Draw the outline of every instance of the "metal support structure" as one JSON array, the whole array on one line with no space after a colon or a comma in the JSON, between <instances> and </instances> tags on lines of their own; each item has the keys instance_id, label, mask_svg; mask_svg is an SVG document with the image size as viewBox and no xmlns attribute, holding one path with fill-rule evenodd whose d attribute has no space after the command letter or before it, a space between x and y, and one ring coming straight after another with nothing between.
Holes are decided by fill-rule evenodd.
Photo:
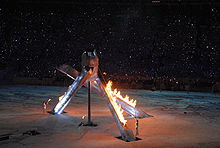
<instances>
[{"instance_id":1,"label":"metal support structure","mask_svg":"<svg viewBox=\"0 0 220 148\"><path fill-rule=\"evenodd\" d=\"M90 95L91 91L90 93L90 80L88 83L88 124L92 123L91 122L91 104L90 99L91 101Z\"/></svg>"},{"instance_id":2,"label":"metal support structure","mask_svg":"<svg viewBox=\"0 0 220 148\"><path fill-rule=\"evenodd\" d=\"M139 122L137 118L135 118L136 124L135 122L136 135L137 137L139 134Z\"/></svg>"},{"instance_id":3,"label":"metal support structure","mask_svg":"<svg viewBox=\"0 0 220 148\"><path fill-rule=\"evenodd\" d=\"M87 85L88 91L88 120L86 124L83 124L83 126L97 126L97 124L93 123L91 120L91 83L92 82L88 81L88 87Z\"/></svg>"}]
</instances>

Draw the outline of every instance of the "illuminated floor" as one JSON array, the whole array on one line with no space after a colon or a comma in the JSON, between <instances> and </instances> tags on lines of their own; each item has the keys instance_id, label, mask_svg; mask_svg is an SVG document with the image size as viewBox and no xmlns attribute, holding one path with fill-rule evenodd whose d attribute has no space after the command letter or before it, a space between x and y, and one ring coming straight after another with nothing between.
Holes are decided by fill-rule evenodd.
<instances>
[{"instance_id":1,"label":"illuminated floor","mask_svg":"<svg viewBox=\"0 0 220 148\"><path fill-rule=\"evenodd\" d=\"M47 110L50 111L57 101L57 97L63 93L67 89L63 87L43 86L0 86L0 148L9 147L66 147L127 147L189 147L220 147L220 94L185 92L154 91L138 90L122 90L122 94L126 93L131 97L137 100L137 106L155 117L151 118L140 120L140 134L138 137L142 139L134 142L127 143L114 137L120 136L116 126L106 104L106 102L96 95L92 93L92 120L99 125L96 127L78 127L80 122L86 122L81 119L82 116L87 114L87 90L83 87L76 96L72 100L66 110L67 114L53 116L42 111L42 102L49 98L53 98ZM129 125L134 129L134 121L129 121ZM40 134L32 135L30 131L36 131Z\"/></svg>"}]
</instances>

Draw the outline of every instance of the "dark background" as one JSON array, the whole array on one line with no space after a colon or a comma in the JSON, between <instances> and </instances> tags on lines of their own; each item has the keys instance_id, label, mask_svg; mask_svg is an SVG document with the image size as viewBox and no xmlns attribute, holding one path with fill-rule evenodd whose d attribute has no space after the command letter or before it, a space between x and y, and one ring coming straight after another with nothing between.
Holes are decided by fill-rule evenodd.
<instances>
[{"instance_id":1,"label":"dark background","mask_svg":"<svg viewBox=\"0 0 220 148\"><path fill-rule=\"evenodd\" d=\"M135 0L137 1L125 0L121 1L83 0L74 1L68 0L47 0L43 1L35 0L19 0L15 2L8 0L3 0L0 4L0 72L1 78L12 76L15 77L34 77L38 78L53 77L57 74L55 68L60 65L66 63L80 70L81 54L86 50L91 50L96 49L100 57L100 69L111 75L129 75L134 76L139 75L157 78L159 77L208 79L215 82L220 80L220 62L219 58L220 38L220 2L216 1L189 1L181 0L163 1Z\"/></svg>"}]
</instances>

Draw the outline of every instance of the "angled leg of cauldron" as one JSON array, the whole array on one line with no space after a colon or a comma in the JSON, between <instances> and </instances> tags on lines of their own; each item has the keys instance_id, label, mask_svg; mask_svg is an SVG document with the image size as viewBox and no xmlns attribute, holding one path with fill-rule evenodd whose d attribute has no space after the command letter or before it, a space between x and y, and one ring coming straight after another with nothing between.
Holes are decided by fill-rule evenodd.
<instances>
[{"instance_id":1,"label":"angled leg of cauldron","mask_svg":"<svg viewBox=\"0 0 220 148\"><path fill-rule=\"evenodd\" d=\"M79 76L77 76L76 80L70 85L68 89L62 97L61 99L53 109L52 113L55 114L61 114L70 101L72 97L82 86L83 84L84 86L85 81L88 79L89 75L87 71L88 70L82 69L82 71Z\"/></svg>"},{"instance_id":2,"label":"angled leg of cauldron","mask_svg":"<svg viewBox=\"0 0 220 148\"><path fill-rule=\"evenodd\" d=\"M105 97L108 103L108 106L115 120L116 124L120 131L120 133L122 137L123 140L126 141L135 141L136 139L136 137L134 135L132 130L127 127L127 125L123 126L119 119L119 118L111 102L109 97L105 96L107 97Z\"/></svg>"},{"instance_id":3,"label":"angled leg of cauldron","mask_svg":"<svg viewBox=\"0 0 220 148\"><path fill-rule=\"evenodd\" d=\"M117 97L116 98L116 102L121 105L122 109L135 118L141 118L139 119L144 118L153 117L153 116L146 113L132 106L121 99Z\"/></svg>"},{"instance_id":4,"label":"angled leg of cauldron","mask_svg":"<svg viewBox=\"0 0 220 148\"><path fill-rule=\"evenodd\" d=\"M150 115L132 106L121 99L117 97L116 100L117 104L121 105L122 109L132 116L132 117L137 118L143 118L154 117ZM92 88L91 86L92 91L93 91L98 94L102 97L106 96L105 95L105 93L103 93L103 90L105 89L100 89L99 85L100 86L104 87L103 86L99 78L96 78L96 80L92 82Z\"/></svg>"},{"instance_id":5,"label":"angled leg of cauldron","mask_svg":"<svg viewBox=\"0 0 220 148\"><path fill-rule=\"evenodd\" d=\"M115 119L116 124L119 129L123 140L126 141L135 141L136 139L136 138L133 133L134 132L125 125L125 127L121 122L118 116L118 115L115 110L112 103L111 98L109 98L100 80L97 78L95 82L92 83L92 87L93 91L94 91L104 98L106 99L108 106L112 114L114 119Z\"/></svg>"}]
</instances>

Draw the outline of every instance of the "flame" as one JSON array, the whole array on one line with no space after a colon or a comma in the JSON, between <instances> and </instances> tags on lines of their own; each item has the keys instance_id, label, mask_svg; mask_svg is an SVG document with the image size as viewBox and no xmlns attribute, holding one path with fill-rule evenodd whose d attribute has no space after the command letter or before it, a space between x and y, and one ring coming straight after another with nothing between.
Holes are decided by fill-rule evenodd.
<instances>
[{"instance_id":1,"label":"flame","mask_svg":"<svg viewBox=\"0 0 220 148\"><path fill-rule=\"evenodd\" d=\"M118 90L116 89L115 88L113 92L111 88L112 84L112 81L108 81L107 85L109 93L113 94L111 95L121 99L122 100L130 105L134 107L136 106L136 100L130 99L132 100L129 100L129 96L127 94L125 97L121 96L120 91L116 91Z\"/></svg>"},{"instance_id":2,"label":"flame","mask_svg":"<svg viewBox=\"0 0 220 148\"><path fill-rule=\"evenodd\" d=\"M112 100L110 100L119 118L121 122L125 126L127 122L127 119L126 121L123 115L123 110L122 110L120 105L117 104L116 99L117 98L119 98L130 105L134 107L136 106L136 100L130 99L132 100L129 100L129 96L126 95L125 97L122 97L119 90L118 92L117 89L113 89L115 90L113 92L111 87L112 85L112 81L108 81L108 82L105 89L108 95L111 99Z\"/></svg>"},{"instance_id":3,"label":"flame","mask_svg":"<svg viewBox=\"0 0 220 148\"><path fill-rule=\"evenodd\" d=\"M86 116L87 115L83 115L82 118L82 120L84 120Z\"/></svg>"},{"instance_id":4,"label":"flame","mask_svg":"<svg viewBox=\"0 0 220 148\"><path fill-rule=\"evenodd\" d=\"M63 95L58 98L59 102L63 99L63 97L66 93L65 91L64 95ZM70 88L72 86L70 85L67 87Z\"/></svg>"},{"instance_id":5,"label":"flame","mask_svg":"<svg viewBox=\"0 0 220 148\"><path fill-rule=\"evenodd\" d=\"M47 101L47 105L51 100L53 99L48 99Z\"/></svg>"},{"instance_id":6,"label":"flame","mask_svg":"<svg viewBox=\"0 0 220 148\"><path fill-rule=\"evenodd\" d=\"M58 100L61 101L63 97L63 95L59 97Z\"/></svg>"},{"instance_id":7,"label":"flame","mask_svg":"<svg viewBox=\"0 0 220 148\"><path fill-rule=\"evenodd\" d=\"M123 124L125 126L127 122L127 119L126 121L123 115L123 111L124 112L121 108L121 106L116 103L116 99L117 98L113 97L111 102L119 118L119 119Z\"/></svg>"}]
</instances>

